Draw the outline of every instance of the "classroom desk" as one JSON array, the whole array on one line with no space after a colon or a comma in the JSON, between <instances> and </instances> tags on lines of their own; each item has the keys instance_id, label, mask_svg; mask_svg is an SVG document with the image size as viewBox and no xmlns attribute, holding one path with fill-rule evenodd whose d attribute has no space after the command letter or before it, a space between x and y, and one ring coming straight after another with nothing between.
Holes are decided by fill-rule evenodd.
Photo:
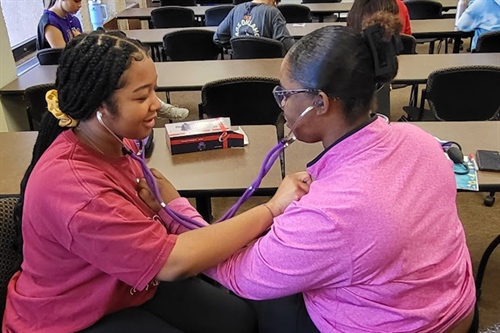
<instances>
[{"instance_id":1,"label":"classroom desk","mask_svg":"<svg viewBox=\"0 0 500 333\"><path fill-rule=\"evenodd\" d=\"M459 53L460 42L462 38L472 37L474 33L461 31L456 28L454 19L434 19L430 20L417 20L411 21L412 29L412 35L416 38L454 38L453 53ZM209 31L216 31L217 27L207 27L202 27L175 28L157 29L148 29L126 30L123 31L128 37L137 39L144 43L148 44L157 49L163 44L163 37L165 34L182 30L201 29ZM329 22L325 23L286 24L292 38L299 39L316 30L326 26L346 26L346 22Z\"/></svg>"},{"instance_id":2,"label":"classroom desk","mask_svg":"<svg viewBox=\"0 0 500 333\"><path fill-rule=\"evenodd\" d=\"M244 76L253 76L278 78L282 59L252 59L250 60L224 60L202 61L170 62L154 63L159 77L157 91L193 91L200 90L205 83L215 80ZM429 74L433 71L439 69L458 66L481 65L500 66L500 53L462 53L460 54L434 54L402 55L398 56L399 62L399 71L392 83L417 84L425 83ZM34 85L46 83L53 83L55 79L57 66L37 66L0 89L0 95L4 98L10 95L22 95L25 89Z\"/></svg>"},{"instance_id":3,"label":"classroom desk","mask_svg":"<svg viewBox=\"0 0 500 333\"><path fill-rule=\"evenodd\" d=\"M210 218L210 197L231 196L240 196L253 181L258 174L262 162L267 153L276 145L276 130L274 126L242 126L249 139L249 145L243 148L226 149L175 155L171 155L165 143L165 130L161 128L155 128L155 146L152 156L147 162L149 167L158 169L167 177L183 196L196 198L197 209L206 218ZM0 134L0 195L6 195L19 194L21 180L31 160L33 146L37 136L37 132L5 132ZM273 195L275 191L281 182L281 171L279 163L275 163L269 173L263 180L260 187L256 192L257 195Z\"/></svg>"},{"instance_id":4,"label":"classroom desk","mask_svg":"<svg viewBox=\"0 0 500 333\"><path fill-rule=\"evenodd\" d=\"M158 75L157 91L199 91L205 83L216 80L245 76L278 78L282 59L253 59L251 60L225 60L203 61L169 62L155 63ZM403 55L399 56L399 71L392 83L415 84L424 84L427 80L428 75L435 70L449 67L475 65L483 65L500 66L500 53L495 53L473 54L435 54ZM13 119L11 127L17 130L27 130L28 126L23 97L25 89L31 86L47 83L53 83L55 79L57 66L37 66L0 89L0 96L4 105L13 106L4 109L8 116Z\"/></svg>"},{"instance_id":5,"label":"classroom desk","mask_svg":"<svg viewBox=\"0 0 500 333\"><path fill-rule=\"evenodd\" d=\"M462 147L464 154L475 153L479 149L500 151L500 121L456 122L440 122L413 122L413 124L421 128L435 136L443 140L457 141ZM321 143L309 144L297 141L288 147L285 151L285 172L288 174L300 171L304 171L307 163L311 161L323 151ZM478 171L479 190L485 192L496 191L500 191L500 172L496 172Z\"/></svg>"},{"instance_id":6,"label":"classroom desk","mask_svg":"<svg viewBox=\"0 0 500 333\"><path fill-rule=\"evenodd\" d=\"M323 22L324 16L336 13L348 13L352 6L352 2L348 3L344 2L338 3L322 3L302 4L310 8L311 13L319 17L320 22ZM117 14L117 19L128 19L151 20L151 11L159 7L149 7L147 8L135 8L127 9ZM204 17L206 9L207 9L213 6L186 6L186 8L192 9L197 17ZM440 0L443 6L443 10L447 11L451 9L456 9L457 5L457 0Z\"/></svg>"},{"instance_id":7,"label":"classroom desk","mask_svg":"<svg viewBox=\"0 0 500 333\"><path fill-rule=\"evenodd\" d=\"M432 20L419 20L411 21L413 36L416 38L462 38L472 36L474 32L464 32L456 29L454 19L434 19ZM216 31L217 27L192 27L188 28L147 29L127 30L122 30L128 37L138 39L143 43L152 44L162 44L164 35L175 31L195 29L201 29L211 31ZM347 22L328 22L326 23L316 23L288 24L286 25L292 37L296 38L300 38L316 30L326 26L345 26Z\"/></svg>"}]
</instances>

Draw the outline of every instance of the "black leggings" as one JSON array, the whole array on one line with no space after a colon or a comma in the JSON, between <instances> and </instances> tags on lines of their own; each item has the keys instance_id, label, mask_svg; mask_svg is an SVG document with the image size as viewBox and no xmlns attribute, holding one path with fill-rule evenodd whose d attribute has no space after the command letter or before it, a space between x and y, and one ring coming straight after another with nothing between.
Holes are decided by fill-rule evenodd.
<instances>
[{"instance_id":1,"label":"black leggings","mask_svg":"<svg viewBox=\"0 0 500 333\"><path fill-rule=\"evenodd\" d=\"M215 287L198 278L191 278L176 282L161 282L153 299L140 306L123 310L105 317L89 328L80 332L89 333L110 333L114 332L127 333L147 332L152 333L158 332L167 333L240 333L257 333L257 321L253 310L245 301L220 288Z\"/></svg>"},{"instance_id":2,"label":"black leggings","mask_svg":"<svg viewBox=\"0 0 500 333\"><path fill-rule=\"evenodd\" d=\"M286 297L277 299L261 301L247 301L254 309L258 318L259 333L319 333L319 331L312 322L305 306L302 293Z\"/></svg>"},{"instance_id":3,"label":"black leggings","mask_svg":"<svg viewBox=\"0 0 500 333\"><path fill-rule=\"evenodd\" d=\"M244 300L231 294L225 290L214 286L198 278L192 278L176 282L161 282L154 298L139 307L129 308L110 315L102 319L92 326L81 333L110 333L114 332L127 333L145 332L152 333L158 332L167 333L275 333L319 333L310 318L305 307L302 294L294 295L278 299L262 301L256 301Z\"/></svg>"}]
</instances>

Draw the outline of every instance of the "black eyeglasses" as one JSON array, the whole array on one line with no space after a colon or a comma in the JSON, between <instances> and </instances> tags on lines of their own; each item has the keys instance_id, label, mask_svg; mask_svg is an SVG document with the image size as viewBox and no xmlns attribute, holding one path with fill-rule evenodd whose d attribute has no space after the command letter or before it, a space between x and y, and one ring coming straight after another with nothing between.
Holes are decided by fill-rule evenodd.
<instances>
[{"instance_id":1,"label":"black eyeglasses","mask_svg":"<svg viewBox=\"0 0 500 333\"><path fill-rule=\"evenodd\" d=\"M273 94L276 102L279 106L279 107L283 109L285 105L287 98L295 94L302 93L306 93L317 94L321 91L318 89L294 89L288 90L278 85L273 90Z\"/></svg>"}]
</instances>

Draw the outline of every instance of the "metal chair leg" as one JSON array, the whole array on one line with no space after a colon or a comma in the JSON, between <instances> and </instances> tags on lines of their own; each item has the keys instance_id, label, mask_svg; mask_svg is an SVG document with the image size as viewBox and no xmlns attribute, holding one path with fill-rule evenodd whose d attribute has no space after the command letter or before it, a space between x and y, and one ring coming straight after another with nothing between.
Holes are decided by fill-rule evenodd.
<instances>
[{"instance_id":1,"label":"metal chair leg","mask_svg":"<svg viewBox=\"0 0 500 333\"><path fill-rule=\"evenodd\" d=\"M482 256L480 261L476 278L476 298L478 302L481 296L481 288L484 275L487 264L488 261L491 255L498 245L500 245L500 233L488 246Z\"/></svg>"},{"instance_id":2,"label":"metal chair leg","mask_svg":"<svg viewBox=\"0 0 500 333\"><path fill-rule=\"evenodd\" d=\"M492 207L494 205L495 201L495 192L490 192L489 195L484 198L484 205L490 207Z\"/></svg>"}]
</instances>

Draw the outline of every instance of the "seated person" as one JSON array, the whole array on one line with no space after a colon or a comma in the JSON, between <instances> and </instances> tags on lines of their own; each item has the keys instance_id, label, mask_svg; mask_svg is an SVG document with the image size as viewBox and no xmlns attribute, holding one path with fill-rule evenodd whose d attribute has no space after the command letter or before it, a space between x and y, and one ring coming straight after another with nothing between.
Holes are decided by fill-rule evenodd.
<instances>
[{"instance_id":1,"label":"seated person","mask_svg":"<svg viewBox=\"0 0 500 333\"><path fill-rule=\"evenodd\" d=\"M470 2L468 7L460 17L456 24L457 28L462 31L475 31L475 33L471 45L473 51L476 47L479 36L486 32L496 31L500 30L500 0L476 0Z\"/></svg>"},{"instance_id":2,"label":"seated person","mask_svg":"<svg viewBox=\"0 0 500 333\"><path fill-rule=\"evenodd\" d=\"M403 1L404 0L396 0L397 5L399 9L399 15L401 20L402 26L401 33L408 35L412 34L411 28L411 24L408 9L406 5Z\"/></svg>"},{"instance_id":3,"label":"seated person","mask_svg":"<svg viewBox=\"0 0 500 333\"><path fill-rule=\"evenodd\" d=\"M46 48L62 48L73 38L79 35L82 31L82 26L75 14L78 12L82 5L82 0L51 0L48 6L48 9L45 9L38 25L36 45L38 50Z\"/></svg>"},{"instance_id":4,"label":"seated person","mask_svg":"<svg viewBox=\"0 0 500 333\"><path fill-rule=\"evenodd\" d=\"M280 0L254 0L250 2L245 2L234 7L218 27L214 35L214 42L218 45L225 47L230 47L230 38L240 36L258 36L265 37L281 41L284 45L286 50L289 50L294 43L294 40L286 27L286 22L282 14L276 7Z\"/></svg>"},{"instance_id":5,"label":"seated person","mask_svg":"<svg viewBox=\"0 0 500 333\"><path fill-rule=\"evenodd\" d=\"M73 38L64 49L56 76L56 88L47 93L48 110L42 118L31 162L22 181L19 202L14 211L15 227L23 233L17 244L23 255L22 265L9 282L1 332L118 332L125 333L148 332L179 333L256 333L256 322L253 310L242 300L197 278L187 279L224 260L263 233L290 202L306 193L311 179L307 173L285 178L274 196L265 204L253 208L221 223L208 226L186 199L181 197L169 182L162 182L162 198L169 207L196 220L198 224L206 227L176 235L179 230L171 226L172 218L165 211L155 212L142 202L139 184L146 174L153 177L136 154L138 150L133 140L142 140L151 134L160 104L155 91L157 76L155 64L137 41L99 30Z\"/></svg>"},{"instance_id":6,"label":"seated person","mask_svg":"<svg viewBox=\"0 0 500 333\"><path fill-rule=\"evenodd\" d=\"M355 0L347 16L347 25L357 31L362 31L363 22L366 18L370 18L377 12L386 12L395 15L390 18L400 20L400 27L398 27L398 33L401 33L411 35L411 28L409 15L407 7L402 0Z\"/></svg>"},{"instance_id":7,"label":"seated person","mask_svg":"<svg viewBox=\"0 0 500 333\"><path fill-rule=\"evenodd\" d=\"M375 87L390 82L398 74L394 35L400 22L387 12L378 12L374 19L368 17L363 21L371 24L356 31L349 27L328 26L315 31L300 39L288 52L281 66L280 85L275 88L274 95L297 139L307 143L321 142L324 150L306 166L313 180L309 192L286 208L283 214L276 217L269 232L205 273L241 297L255 300L255 308L267 310L258 313L260 332L427 332L466 333L472 325L476 296L471 261L462 224L457 213L455 176L450 161L445 157L441 146L432 135L409 123L388 123L385 119L372 114ZM296 295L295 306L288 306L291 315L274 316L286 310L278 301ZM300 324L312 321L315 327L302 330L280 328L289 323ZM263 306L260 300L273 300L276 307Z\"/></svg>"}]
</instances>

